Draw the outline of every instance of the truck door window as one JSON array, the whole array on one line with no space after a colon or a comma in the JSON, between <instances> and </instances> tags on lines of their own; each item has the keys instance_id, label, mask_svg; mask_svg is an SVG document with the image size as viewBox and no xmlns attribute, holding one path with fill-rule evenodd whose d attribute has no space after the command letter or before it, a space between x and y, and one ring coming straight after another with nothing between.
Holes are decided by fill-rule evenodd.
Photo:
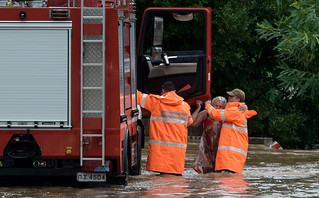
<instances>
[{"instance_id":1,"label":"truck door window","mask_svg":"<svg viewBox=\"0 0 319 198\"><path fill-rule=\"evenodd\" d=\"M177 91L180 95L186 99L203 94L206 90L205 82L206 77L206 21L205 12L188 12L156 11L146 15L141 35L141 39L139 52L138 75L140 75L138 88L143 91L149 93L160 94L161 86L164 81L169 80L175 83Z\"/></svg>"}]
</instances>

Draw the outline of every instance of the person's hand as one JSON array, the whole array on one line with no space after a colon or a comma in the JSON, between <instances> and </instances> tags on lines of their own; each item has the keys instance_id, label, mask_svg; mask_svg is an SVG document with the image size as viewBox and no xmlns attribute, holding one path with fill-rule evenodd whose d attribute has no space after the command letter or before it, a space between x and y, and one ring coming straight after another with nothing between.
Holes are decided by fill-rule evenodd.
<instances>
[{"instance_id":1,"label":"person's hand","mask_svg":"<svg viewBox=\"0 0 319 198\"><path fill-rule=\"evenodd\" d=\"M204 103L202 101L198 100L196 100L196 102L197 108L201 108L201 105Z\"/></svg>"},{"instance_id":2,"label":"person's hand","mask_svg":"<svg viewBox=\"0 0 319 198\"><path fill-rule=\"evenodd\" d=\"M205 107L207 104L211 104L211 101L209 100L205 102Z\"/></svg>"},{"instance_id":3,"label":"person's hand","mask_svg":"<svg viewBox=\"0 0 319 198\"><path fill-rule=\"evenodd\" d=\"M243 114L247 109L248 111L248 106L246 105L241 105L237 107L238 109L242 111Z\"/></svg>"}]
</instances>

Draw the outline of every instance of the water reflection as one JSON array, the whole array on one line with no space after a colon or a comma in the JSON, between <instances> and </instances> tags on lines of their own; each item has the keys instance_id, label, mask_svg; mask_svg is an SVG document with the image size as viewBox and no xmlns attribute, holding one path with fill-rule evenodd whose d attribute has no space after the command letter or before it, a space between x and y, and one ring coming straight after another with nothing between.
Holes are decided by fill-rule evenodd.
<instances>
[{"instance_id":1,"label":"water reflection","mask_svg":"<svg viewBox=\"0 0 319 198\"><path fill-rule=\"evenodd\" d=\"M191 171L186 171L184 178L189 184L189 192L191 197L224 197L222 196L229 197L242 197L249 196L250 190L250 184L243 175L227 173L218 173L198 174L193 170Z\"/></svg>"},{"instance_id":2,"label":"water reflection","mask_svg":"<svg viewBox=\"0 0 319 198\"><path fill-rule=\"evenodd\" d=\"M157 175L153 177L148 181L151 185L150 189L146 192L145 196L148 197L189 197L190 195L189 183L182 177L184 176L178 176L166 174L160 174L162 175Z\"/></svg>"},{"instance_id":3,"label":"water reflection","mask_svg":"<svg viewBox=\"0 0 319 198\"><path fill-rule=\"evenodd\" d=\"M160 175L156 173L145 170L147 150L143 148L142 169L142 174L137 176L129 176L129 186L115 185L107 184L96 186L75 187L71 185L65 184L64 185L47 183L34 184L28 180L23 182L20 177L15 180L13 185L9 185L7 180L0 178L0 197L5 198L26 197L30 198L41 197L64 197L69 198L78 197L82 198L107 197L205 197L275 197L319 197L319 150L308 151L300 150L276 150L265 148L265 146L260 146L250 145L246 164L242 175L235 174L221 173L197 174L192 168L198 153L198 142L188 143L184 176L164 175Z\"/></svg>"},{"instance_id":4,"label":"water reflection","mask_svg":"<svg viewBox=\"0 0 319 198\"><path fill-rule=\"evenodd\" d=\"M243 175L235 174L231 174L225 175L217 175L213 178L220 183L219 184L217 187L218 190L224 191L223 195L231 195L237 197L241 197L246 194L248 193L249 183L246 181L245 180Z\"/></svg>"},{"instance_id":5,"label":"water reflection","mask_svg":"<svg viewBox=\"0 0 319 198\"><path fill-rule=\"evenodd\" d=\"M134 183L134 187L132 186L128 187L132 190L137 188L142 189L143 187L147 187L142 197L203 197L222 196L241 197L245 197L246 194L249 194L249 190L250 184L246 181L244 176L238 174L220 173L198 174L193 169L188 169L183 176L165 175L153 174L148 172L144 172L144 177L149 177L144 182Z\"/></svg>"}]
</instances>

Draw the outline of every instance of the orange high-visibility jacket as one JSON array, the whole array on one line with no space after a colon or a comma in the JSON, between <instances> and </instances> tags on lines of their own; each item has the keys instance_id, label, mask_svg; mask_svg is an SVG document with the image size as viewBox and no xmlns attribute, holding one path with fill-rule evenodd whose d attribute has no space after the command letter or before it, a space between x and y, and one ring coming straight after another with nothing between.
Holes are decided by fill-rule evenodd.
<instances>
[{"instance_id":1,"label":"orange high-visibility jacket","mask_svg":"<svg viewBox=\"0 0 319 198\"><path fill-rule=\"evenodd\" d=\"M216 159L215 171L222 170L229 170L241 174L246 161L248 149L248 136L247 119L257 114L256 110L247 110L244 112L236 108L240 105L244 105L246 103L234 102L229 102L225 109L215 109L209 104L205 107L210 117L214 119L219 121L223 121L223 124L221 130L218 148Z\"/></svg>"},{"instance_id":2,"label":"orange high-visibility jacket","mask_svg":"<svg viewBox=\"0 0 319 198\"><path fill-rule=\"evenodd\" d=\"M185 159L187 144L187 138L188 132L187 128L193 121L190 112L190 107L187 103L183 101L183 98L179 96L173 91L168 92L161 96L149 94L143 94L138 91L137 94L137 100L139 105L143 108L149 110L151 114L150 121L148 155L146 170L166 173L183 174L184 172Z\"/></svg>"}]
</instances>

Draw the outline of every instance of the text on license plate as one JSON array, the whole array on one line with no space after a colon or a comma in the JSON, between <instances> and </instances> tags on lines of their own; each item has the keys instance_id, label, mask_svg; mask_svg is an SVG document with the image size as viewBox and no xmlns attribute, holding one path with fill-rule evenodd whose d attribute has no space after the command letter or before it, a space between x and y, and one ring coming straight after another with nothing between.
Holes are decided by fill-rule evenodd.
<instances>
[{"instance_id":1,"label":"text on license plate","mask_svg":"<svg viewBox=\"0 0 319 198\"><path fill-rule=\"evenodd\" d=\"M105 182L106 180L106 174L104 173L92 173L78 172L77 175L77 181L82 182Z\"/></svg>"}]
</instances>

